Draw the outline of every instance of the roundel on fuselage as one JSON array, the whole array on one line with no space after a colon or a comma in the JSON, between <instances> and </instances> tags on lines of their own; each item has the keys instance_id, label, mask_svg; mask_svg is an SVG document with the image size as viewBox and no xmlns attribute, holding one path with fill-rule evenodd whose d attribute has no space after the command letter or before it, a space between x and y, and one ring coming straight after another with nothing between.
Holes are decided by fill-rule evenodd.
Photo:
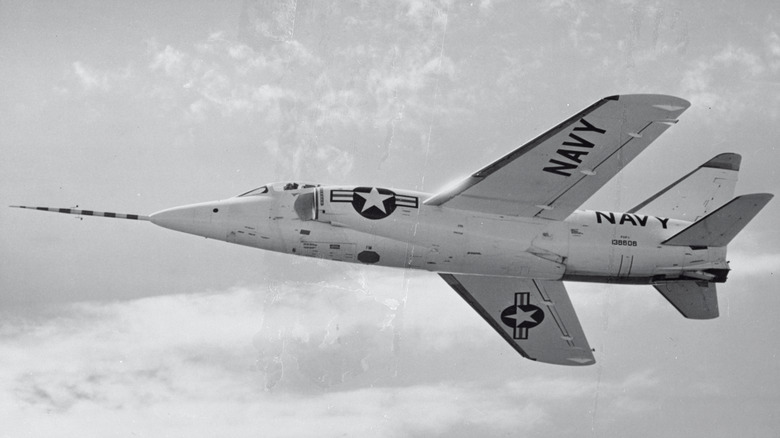
<instances>
[{"instance_id":1,"label":"roundel on fuselage","mask_svg":"<svg viewBox=\"0 0 780 438\"><path fill-rule=\"evenodd\" d=\"M374 187L356 187L353 192L352 206L360 215L368 219L376 220L385 218L394 212L396 208L396 196L393 191L386 189Z\"/></svg>"}]
</instances>

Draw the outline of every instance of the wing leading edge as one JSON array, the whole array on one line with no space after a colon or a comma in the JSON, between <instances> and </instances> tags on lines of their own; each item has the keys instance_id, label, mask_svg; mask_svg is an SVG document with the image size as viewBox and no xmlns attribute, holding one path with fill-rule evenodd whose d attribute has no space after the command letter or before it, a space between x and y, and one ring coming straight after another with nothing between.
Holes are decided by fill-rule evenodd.
<instances>
[{"instance_id":1,"label":"wing leading edge","mask_svg":"<svg viewBox=\"0 0 780 438\"><path fill-rule=\"evenodd\" d=\"M496 214L563 220L579 207L619 171L675 122L691 103L677 97L661 95L622 95L603 98L526 144L478 171L455 186L428 199L424 204Z\"/></svg>"},{"instance_id":2,"label":"wing leading edge","mask_svg":"<svg viewBox=\"0 0 780 438\"><path fill-rule=\"evenodd\" d=\"M561 281L538 280L507 277L499 277L453 274L439 274L443 279L474 309L517 351L526 358L541 362L563 365L589 365L596 362L564 286Z\"/></svg>"}]
</instances>

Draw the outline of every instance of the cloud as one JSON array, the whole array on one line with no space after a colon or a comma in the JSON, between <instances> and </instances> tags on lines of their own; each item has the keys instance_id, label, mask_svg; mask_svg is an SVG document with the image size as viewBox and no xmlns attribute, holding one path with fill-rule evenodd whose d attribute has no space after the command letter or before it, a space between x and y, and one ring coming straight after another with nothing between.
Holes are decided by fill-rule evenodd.
<instances>
[{"instance_id":1,"label":"cloud","mask_svg":"<svg viewBox=\"0 0 780 438\"><path fill-rule=\"evenodd\" d=\"M452 123L455 117L471 112L442 89L456 79L456 65L446 53L444 42L448 20L449 2L411 2L395 5L386 11L416 30L410 40L407 27L388 26L373 18L374 9L355 6L331 9L316 21L313 6L299 5L292 11L248 3L242 30L236 39L223 32L215 32L190 47L178 47L150 42L148 51L152 98L163 101L155 106L169 115L181 114L186 122L201 124L211 117L251 121L263 135L256 143L275 153L279 173L292 177L320 178L344 175L344 169L334 166L354 162L364 149L377 147L381 137L367 144L355 144L355 137L372 138L377 131L385 130L392 140L412 132L417 137L434 123ZM281 25L277 19L287 22L291 13L295 15L294 32L282 38L270 37L271 30ZM384 158L394 149L415 147L396 140L382 144ZM329 36L327 22L339 22L348 38Z\"/></svg>"},{"instance_id":2,"label":"cloud","mask_svg":"<svg viewBox=\"0 0 780 438\"><path fill-rule=\"evenodd\" d=\"M153 71L160 69L162 69L167 76L176 77L182 75L188 66L186 65L187 61L185 54L180 51L175 49L168 44L165 48L155 53L149 67Z\"/></svg>"},{"instance_id":3,"label":"cloud","mask_svg":"<svg viewBox=\"0 0 780 438\"><path fill-rule=\"evenodd\" d=\"M104 73L97 72L85 66L79 61L73 63L74 72L85 89L88 90L99 89L105 91L109 89L108 79Z\"/></svg>"},{"instance_id":4,"label":"cloud","mask_svg":"<svg viewBox=\"0 0 780 438\"><path fill-rule=\"evenodd\" d=\"M770 69L773 73L777 73L780 69L780 35L776 32L773 31L768 34L765 39L766 50Z\"/></svg>"},{"instance_id":5,"label":"cloud","mask_svg":"<svg viewBox=\"0 0 780 438\"><path fill-rule=\"evenodd\" d=\"M739 71L741 76L748 78L753 78L762 75L766 70L764 63L761 57L743 47L729 45L713 57L713 64L719 64L728 67L736 67Z\"/></svg>"},{"instance_id":6,"label":"cloud","mask_svg":"<svg viewBox=\"0 0 780 438\"><path fill-rule=\"evenodd\" d=\"M223 117L245 116L264 112L281 100L291 98L295 92L273 85L269 81L283 72L280 66L282 61L270 62L263 56L255 53L247 46L226 40L221 33L211 35L204 41L196 45L196 49L191 54L168 45L161 49L155 42L150 42L149 52L151 57L149 72L162 75L155 87L151 97L163 97L170 109L185 109L185 117L191 121L202 122L207 112L215 112ZM294 49L291 56L300 56L308 62L307 54ZM168 83L159 81L164 78L174 82Z\"/></svg>"},{"instance_id":7,"label":"cloud","mask_svg":"<svg viewBox=\"0 0 780 438\"><path fill-rule=\"evenodd\" d=\"M620 380L604 382L592 381L567 377L550 378L532 377L508 382L506 386L508 390L514 393L519 397L532 398L538 403L575 403L580 406L595 397L594 404L601 400L602 406L593 407L607 413L601 417L604 421L610 421L623 417L637 415L652 409L656 390L661 383L661 379L654 375L652 370L646 369L628 374Z\"/></svg>"},{"instance_id":8,"label":"cloud","mask_svg":"<svg viewBox=\"0 0 780 438\"><path fill-rule=\"evenodd\" d=\"M532 436L566 428L557 424L559 415L567 415L580 425L590 417L580 407L590 406L598 393L600 418L622 420L639 415L647 410L659 381L650 369L620 377L606 377L597 384L592 378L595 367L571 374L569 369L537 364L518 357L474 312L435 275L374 268L347 268L338 270L324 281L269 280L268 285L213 293L161 296L123 302L80 303L31 319L5 317L0 327L0 407L12 420L3 426L8 433L49 434L68 430L100 436L116 430L156 436L161 432L197 436L262 434L276 436L365 434L390 437L414 435L448 436L501 435L521 429Z\"/></svg>"},{"instance_id":9,"label":"cloud","mask_svg":"<svg viewBox=\"0 0 780 438\"><path fill-rule=\"evenodd\" d=\"M117 83L130 79L132 75L132 70L128 68L113 70L101 70L87 65L80 61L72 62L73 71L80 84L85 91L95 91L108 92L113 90Z\"/></svg>"},{"instance_id":10,"label":"cloud","mask_svg":"<svg viewBox=\"0 0 780 438\"><path fill-rule=\"evenodd\" d=\"M481 15L482 14L487 15L493 12L493 10L496 4L500 3L504 0L480 0L479 5Z\"/></svg>"},{"instance_id":11,"label":"cloud","mask_svg":"<svg viewBox=\"0 0 780 438\"><path fill-rule=\"evenodd\" d=\"M497 385L435 379L407 380L416 367L398 377L399 358L419 358L420 372L428 373L427 357L460 355L481 347L467 343L453 344L438 353L423 343L430 335L403 337L401 344L406 356L399 356L397 326L404 313L404 288L398 289L399 280L381 275L370 280L355 270L345 278L324 283L272 282L267 289L236 289L226 292L152 297L125 302L78 304L34 319L4 318L0 330L0 408L5 412L4 431L9 434L80 436L185 434L189 436L244 435L298 436L316 433L320 436L365 435L384 436L433 435L466 436L477 430L487 434L504 434L520 428L530 432L551 421L548 404L528 399L529 391L545 393L543 400L561 402L561 381L553 381L548 388L543 379ZM452 338L470 331L472 326L448 322ZM415 319L408 330L422 332L429 330L426 319ZM585 390L572 393L574 398L587 397ZM438 304L443 317L449 306ZM578 386L573 379L564 384Z\"/></svg>"},{"instance_id":12,"label":"cloud","mask_svg":"<svg viewBox=\"0 0 780 438\"><path fill-rule=\"evenodd\" d=\"M324 436L367 435L385 437L417 435L438 436L502 436L521 430L526 436L573 435L588 427L602 431L654 422L660 410L679 408L694 415L701 402L713 400L727 408L732 384L719 378L731 369L729 364L701 364L688 370L674 371L681 363L670 363L669 351L653 363L642 350L635 359L624 353L620 366L602 353L595 367L569 368L538 364L520 358L435 275L406 273L376 268L341 269L322 282L271 280L265 285L222 292L152 297L124 302L80 303L28 319L4 314L0 328L0 407L5 414L4 431L10 435L103 436L107 435L268 436ZM630 321L611 324L611 343L626 343L611 350L637 348L637 343L653 342L652 324L669 324L653 311L635 314L644 304L620 294L635 305ZM577 291L578 311L587 318L605 304L585 291ZM701 335L677 333L683 345L702 346ZM594 307L578 305L585 300L584 292Z\"/></svg>"},{"instance_id":13,"label":"cloud","mask_svg":"<svg viewBox=\"0 0 780 438\"><path fill-rule=\"evenodd\" d=\"M432 25L438 27L446 27L447 16L447 12L453 1L451 0L402 0L400 9L404 11L406 19L417 26L423 27Z\"/></svg>"},{"instance_id":14,"label":"cloud","mask_svg":"<svg viewBox=\"0 0 780 438\"><path fill-rule=\"evenodd\" d=\"M707 109L707 118L712 124L738 120L744 112L755 112L776 120L778 114L775 108L780 99L774 94L766 95L766 85L774 81L771 74L774 69L770 55L762 55L755 51L738 45L730 44L710 56L697 58L683 74L681 84L681 93L689 97L694 106Z\"/></svg>"}]
</instances>

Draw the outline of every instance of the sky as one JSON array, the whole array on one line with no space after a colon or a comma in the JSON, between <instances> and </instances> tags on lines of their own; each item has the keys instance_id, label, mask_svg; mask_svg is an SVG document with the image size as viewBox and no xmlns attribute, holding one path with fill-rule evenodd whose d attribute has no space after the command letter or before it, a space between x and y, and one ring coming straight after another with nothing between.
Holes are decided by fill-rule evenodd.
<instances>
[{"instance_id":1,"label":"sky","mask_svg":"<svg viewBox=\"0 0 780 438\"><path fill-rule=\"evenodd\" d=\"M144 1L0 2L0 205L37 205L147 214L173 206L226 198L272 181L297 180L404 188L434 192L496 159L602 97L622 93L663 93L685 98L693 104L680 120L582 207L623 212L720 152L743 155L738 193L780 193L780 150L780 10L774 1L706 2L603 0L542 2L426 0L372 1L198 1ZM380 436L615 436L768 437L780 430L779 289L775 274L780 263L779 203L773 200L728 247L732 270L728 283L719 286L721 317L711 321L686 321L651 287L566 283L598 363L574 368L535 363L521 358L435 274L297 258L176 233L142 222L74 217L0 207L0 436Z\"/></svg>"}]
</instances>

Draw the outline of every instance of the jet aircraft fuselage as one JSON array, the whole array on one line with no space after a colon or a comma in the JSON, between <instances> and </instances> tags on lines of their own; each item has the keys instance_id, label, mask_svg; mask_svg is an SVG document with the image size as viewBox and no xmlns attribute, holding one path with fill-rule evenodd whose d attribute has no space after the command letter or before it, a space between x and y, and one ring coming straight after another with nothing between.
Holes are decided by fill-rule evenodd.
<instances>
[{"instance_id":1,"label":"jet aircraft fuselage","mask_svg":"<svg viewBox=\"0 0 780 438\"><path fill-rule=\"evenodd\" d=\"M647 284L656 281L682 278L724 281L728 265L725 259L725 248L700 248L661 245L663 241L690 225L687 221L636 214L577 210L564 221L479 213L422 204L432 195L420 192L349 186L332 187L298 183L278 183L229 199L168 209L151 215L152 222L163 227L222 241L291 254L339 261L440 272L543 279Z\"/></svg>"}]
</instances>

